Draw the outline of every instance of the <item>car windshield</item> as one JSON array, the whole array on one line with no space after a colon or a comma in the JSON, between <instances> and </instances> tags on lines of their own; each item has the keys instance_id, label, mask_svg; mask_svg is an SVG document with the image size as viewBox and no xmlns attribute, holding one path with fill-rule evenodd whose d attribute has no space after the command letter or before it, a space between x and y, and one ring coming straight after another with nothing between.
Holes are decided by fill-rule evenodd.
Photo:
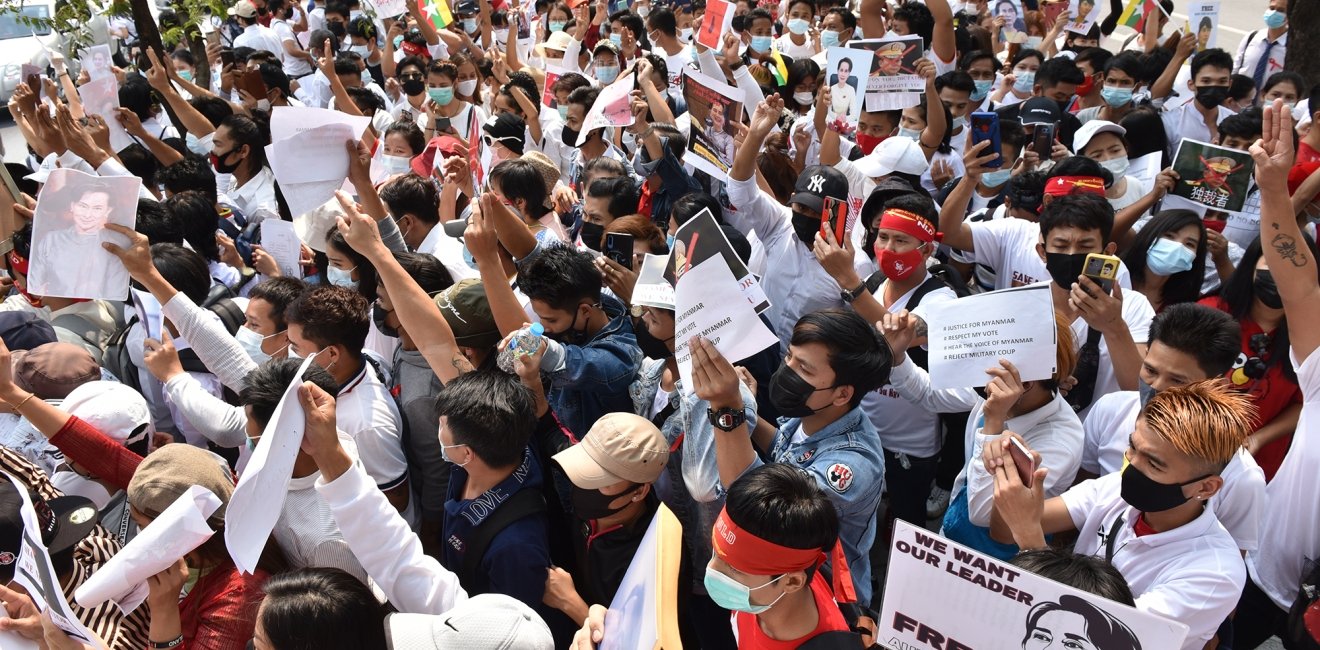
<instances>
[{"instance_id":1,"label":"car windshield","mask_svg":"<svg viewBox=\"0 0 1320 650\"><path fill-rule=\"evenodd\" d=\"M0 40L14 39L32 35L35 31L36 35L46 35L50 33L50 26L45 24L37 25L28 24L32 20L47 21L50 17L48 5L40 4L24 5L19 9L6 8L0 15Z\"/></svg>"}]
</instances>

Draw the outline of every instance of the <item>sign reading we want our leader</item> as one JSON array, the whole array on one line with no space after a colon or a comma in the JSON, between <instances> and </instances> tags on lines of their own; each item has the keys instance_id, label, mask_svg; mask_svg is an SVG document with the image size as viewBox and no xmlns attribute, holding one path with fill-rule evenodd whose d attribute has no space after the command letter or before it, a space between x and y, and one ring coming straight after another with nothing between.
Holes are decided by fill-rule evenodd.
<instances>
[{"instance_id":1,"label":"sign reading we want our leader","mask_svg":"<svg viewBox=\"0 0 1320 650\"><path fill-rule=\"evenodd\" d=\"M1189 629L1185 625L1037 576L898 519L891 544L891 552L877 639L881 646L893 650L1009 650L1048 648L1084 648L1098 650L1164 650L1180 647Z\"/></svg>"}]
</instances>

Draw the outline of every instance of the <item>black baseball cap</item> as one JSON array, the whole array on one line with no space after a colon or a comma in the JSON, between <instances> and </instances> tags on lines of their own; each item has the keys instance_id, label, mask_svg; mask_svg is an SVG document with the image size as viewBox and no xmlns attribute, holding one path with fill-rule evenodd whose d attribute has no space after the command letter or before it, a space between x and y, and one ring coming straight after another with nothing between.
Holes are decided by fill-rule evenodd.
<instances>
[{"instance_id":1,"label":"black baseball cap","mask_svg":"<svg viewBox=\"0 0 1320 650\"><path fill-rule=\"evenodd\" d=\"M32 499L43 544L51 555L71 548L87 536L98 523L98 512L92 500L79 496L64 496L45 501ZM24 528L21 512L22 498L14 484L8 480L0 480L0 583L6 583L12 580L21 548Z\"/></svg>"},{"instance_id":2,"label":"black baseball cap","mask_svg":"<svg viewBox=\"0 0 1320 650\"><path fill-rule=\"evenodd\" d=\"M1020 120L1023 125L1044 124L1052 124L1058 122L1061 117L1058 105L1054 100L1043 97L1033 97L1023 102L1020 109Z\"/></svg>"},{"instance_id":3,"label":"black baseball cap","mask_svg":"<svg viewBox=\"0 0 1320 650\"><path fill-rule=\"evenodd\" d=\"M0 338L10 350L30 350L58 340L53 326L48 322L38 317L35 313L27 311L9 311L0 313Z\"/></svg>"},{"instance_id":4,"label":"black baseball cap","mask_svg":"<svg viewBox=\"0 0 1320 650\"><path fill-rule=\"evenodd\" d=\"M822 211L824 197L830 197L842 201L847 201L849 196L849 183L844 174L831 166L817 165L805 169L799 176L795 185L794 191L789 204L799 204L814 212Z\"/></svg>"}]
</instances>

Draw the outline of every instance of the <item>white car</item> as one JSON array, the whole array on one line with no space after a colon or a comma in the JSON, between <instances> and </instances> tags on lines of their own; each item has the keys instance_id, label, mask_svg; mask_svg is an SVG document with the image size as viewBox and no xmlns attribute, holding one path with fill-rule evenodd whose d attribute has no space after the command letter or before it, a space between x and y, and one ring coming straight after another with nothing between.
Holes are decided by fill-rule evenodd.
<instances>
[{"instance_id":1,"label":"white car","mask_svg":"<svg viewBox=\"0 0 1320 650\"><path fill-rule=\"evenodd\" d=\"M33 26L23 23L19 15L39 20L49 20L55 13L55 0L16 0L0 14L0 106L6 104L17 86L22 82L22 65L29 64L37 66L44 74L50 63L47 51L60 53L76 67L68 50L68 40L62 35L46 26ZM82 29L87 30L92 44L109 42L104 14L96 14Z\"/></svg>"}]
</instances>

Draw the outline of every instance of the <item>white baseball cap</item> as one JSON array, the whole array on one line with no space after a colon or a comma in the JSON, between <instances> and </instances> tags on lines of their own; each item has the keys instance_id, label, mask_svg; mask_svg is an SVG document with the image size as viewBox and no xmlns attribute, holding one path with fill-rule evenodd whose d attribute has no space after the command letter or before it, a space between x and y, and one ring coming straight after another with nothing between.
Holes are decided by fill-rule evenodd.
<instances>
[{"instance_id":1,"label":"white baseball cap","mask_svg":"<svg viewBox=\"0 0 1320 650\"><path fill-rule=\"evenodd\" d=\"M140 440L149 434L151 418L146 400L141 394L123 384L109 381L91 381L73 389L60 404L64 410L86 422L123 446Z\"/></svg>"},{"instance_id":2,"label":"white baseball cap","mask_svg":"<svg viewBox=\"0 0 1320 650\"><path fill-rule=\"evenodd\" d=\"M1121 137L1126 135L1126 128L1112 122L1104 120L1090 120L1081 126L1075 134L1073 142L1073 152L1080 156L1082 151L1095 136L1101 133L1113 133Z\"/></svg>"},{"instance_id":3,"label":"white baseball cap","mask_svg":"<svg viewBox=\"0 0 1320 650\"><path fill-rule=\"evenodd\" d=\"M536 612L522 602L504 594L488 593L475 596L441 615L397 613L386 616L387 647L391 650L554 650L554 640L547 625Z\"/></svg>"},{"instance_id":4,"label":"white baseball cap","mask_svg":"<svg viewBox=\"0 0 1320 650\"><path fill-rule=\"evenodd\" d=\"M851 163L859 172L870 178L885 176L896 172L920 176L928 168L929 163L917 142L907 137L893 136L883 141L868 155Z\"/></svg>"}]
</instances>

